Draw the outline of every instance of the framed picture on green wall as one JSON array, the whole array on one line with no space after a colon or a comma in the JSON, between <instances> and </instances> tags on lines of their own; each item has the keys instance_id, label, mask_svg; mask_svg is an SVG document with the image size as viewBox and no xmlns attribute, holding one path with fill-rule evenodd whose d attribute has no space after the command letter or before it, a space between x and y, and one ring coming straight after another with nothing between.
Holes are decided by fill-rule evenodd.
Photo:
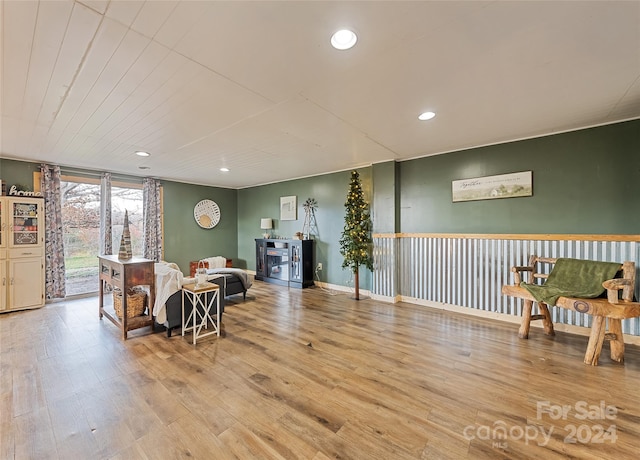
<instances>
[{"instance_id":1,"label":"framed picture on green wall","mask_svg":"<svg viewBox=\"0 0 640 460\"><path fill-rule=\"evenodd\" d=\"M297 196L285 196L280 198L280 220L284 221L287 220L297 220Z\"/></svg>"},{"instance_id":2,"label":"framed picture on green wall","mask_svg":"<svg viewBox=\"0 0 640 460\"><path fill-rule=\"evenodd\" d=\"M532 196L532 171L520 172L452 181L452 198L453 202L496 199L501 198L511 198L515 197Z\"/></svg>"}]
</instances>

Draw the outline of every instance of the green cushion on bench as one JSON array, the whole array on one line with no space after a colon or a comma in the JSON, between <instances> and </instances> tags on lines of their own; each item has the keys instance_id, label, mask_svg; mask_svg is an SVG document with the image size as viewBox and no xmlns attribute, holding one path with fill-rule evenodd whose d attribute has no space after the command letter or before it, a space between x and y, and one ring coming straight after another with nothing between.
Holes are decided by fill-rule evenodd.
<instances>
[{"instance_id":1,"label":"green cushion on bench","mask_svg":"<svg viewBox=\"0 0 640 460\"><path fill-rule=\"evenodd\" d=\"M537 301L550 305L554 305L559 297L595 298L603 294L605 290L601 283L614 277L621 267L621 263L615 263L564 258L558 258L544 285L521 283L521 286L527 289Z\"/></svg>"}]
</instances>

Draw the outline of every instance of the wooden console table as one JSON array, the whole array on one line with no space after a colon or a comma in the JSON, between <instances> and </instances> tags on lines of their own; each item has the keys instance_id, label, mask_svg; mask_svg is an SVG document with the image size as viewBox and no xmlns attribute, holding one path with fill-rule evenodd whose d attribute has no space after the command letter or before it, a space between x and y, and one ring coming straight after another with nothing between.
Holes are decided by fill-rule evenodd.
<instances>
[{"instance_id":1,"label":"wooden console table","mask_svg":"<svg viewBox=\"0 0 640 460\"><path fill-rule=\"evenodd\" d=\"M99 292L99 318L106 317L122 330L123 339L127 340L127 331L148 326L155 326L152 312L154 303L155 285L154 261L147 259L136 257L126 260L120 260L117 255L99 256L99 277L100 281ZM134 286L149 286L146 313L141 316L131 318L127 318L127 291ZM118 318L114 312L104 310L104 289L106 283L122 291L122 318Z\"/></svg>"}]
</instances>

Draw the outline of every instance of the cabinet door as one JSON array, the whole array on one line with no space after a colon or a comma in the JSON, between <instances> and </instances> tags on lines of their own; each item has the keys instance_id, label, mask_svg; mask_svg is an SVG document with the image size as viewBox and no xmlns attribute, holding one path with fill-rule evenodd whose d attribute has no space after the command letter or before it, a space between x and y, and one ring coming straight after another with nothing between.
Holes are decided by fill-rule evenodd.
<instances>
[{"instance_id":1,"label":"cabinet door","mask_svg":"<svg viewBox=\"0 0 640 460\"><path fill-rule=\"evenodd\" d=\"M14 309L44 306L44 279L43 258L33 258L15 259L9 261L9 302L8 309Z\"/></svg>"},{"instance_id":2,"label":"cabinet door","mask_svg":"<svg viewBox=\"0 0 640 460\"><path fill-rule=\"evenodd\" d=\"M312 286L314 283L313 279L314 273L313 248L313 240L302 240L302 250L301 252L302 266L301 270L302 274L302 282L304 287Z\"/></svg>"},{"instance_id":3,"label":"cabinet door","mask_svg":"<svg viewBox=\"0 0 640 460\"><path fill-rule=\"evenodd\" d=\"M256 278L261 281L266 275L266 243L262 240L256 240Z\"/></svg>"},{"instance_id":4,"label":"cabinet door","mask_svg":"<svg viewBox=\"0 0 640 460\"><path fill-rule=\"evenodd\" d=\"M6 199L0 199L0 248L3 248L7 245L6 241L7 239L6 234L7 236L5 217L4 215L6 207Z\"/></svg>"},{"instance_id":5,"label":"cabinet door","mask_svg":"<svg viewBox=\"0 0 640 460\"><path fill-rule=\"evenodd\" d=\"M9 247L33 247L43 245L44 225L43 200L30 198L11 198L8 200L9 208L9 214L4 217L9 219L10 234L9 241Z\"/></svg>"},{"instance_id":6,"label":"cabinet door","mask_svg":"<svg viewBox=\"0 0 640 460\"><path fill-rule=\"evenodd\" d=\"M8 284L7 271L7 264L6 260L0 259L0 311L4 311L7 306L7 288Z\"/></svg>"},{"instance_id":7,"label":"cabinet door","mask_svg":"<svg viewBox=\"0 0 640 460\"><path fill-rule=\"evenodd\" d=\"M294 241L290 243L290 264L291 264L289 280L293 282L302 282L302 249L301 242Z\"/></svg>"}]
</instances>

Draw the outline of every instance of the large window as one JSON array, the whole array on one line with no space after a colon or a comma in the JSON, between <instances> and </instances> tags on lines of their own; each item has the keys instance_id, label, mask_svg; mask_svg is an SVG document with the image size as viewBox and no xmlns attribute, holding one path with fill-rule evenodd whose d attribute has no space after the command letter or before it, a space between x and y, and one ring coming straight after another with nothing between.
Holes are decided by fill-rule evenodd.
<instances>
[{"instance_id":1,"label":"large window","mask_svg":"<svg viewBox=\"0 0 640 460\"><path fill-rule=\"evenodd\" d=\"M71 177L64 177L61 182L62 212L64 244L66 295L70 296L97 292L99 287L97 257L100 250L100 188L99 181L90 179ZM111 191L112 195L112 225L113 253L118 254L123 226L125 209L128 213L133 255L142 256L143 232L143 194L141 186L127 184L113 183Z\"/></svg>"},{"instance_id":2,"label":"large window","mask_svg":"<svg viewBox=\"0 0 640 460\"><path fill-rule=\"evenodd\" d=\"M142 257L143 251L143 188L120 187L112 185L111 193L112 197L112 239L113 253L118 255L120 245L124 222L125 211L127 210L133 255Z\"/></svg>"}]
</instances>

